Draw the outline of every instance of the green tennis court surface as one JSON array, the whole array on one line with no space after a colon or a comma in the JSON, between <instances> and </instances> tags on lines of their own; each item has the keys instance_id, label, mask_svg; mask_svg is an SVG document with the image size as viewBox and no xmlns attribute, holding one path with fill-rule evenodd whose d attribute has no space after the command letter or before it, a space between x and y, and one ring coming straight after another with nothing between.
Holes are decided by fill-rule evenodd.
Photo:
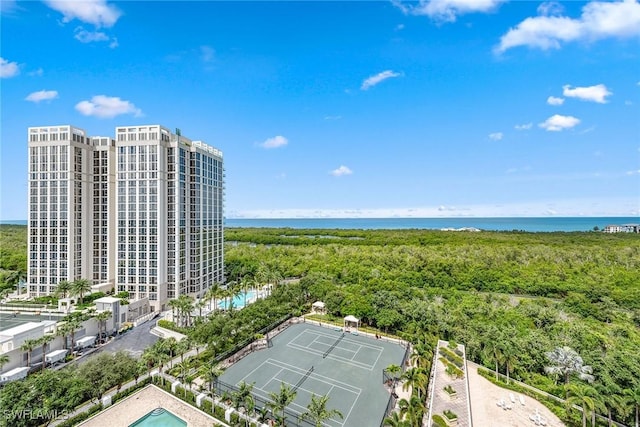
<instances>
[{"instance_id":1,"label":"green tennis court surface","mask_svg":"<svg viewBox=\"0 0 640 427\"><path fill-rule=\"evenodd\" d=\"M57 315L50 315L47 313L43 313L40 315L21 313L17 311L15 312L4 312L0 312L0 332L14 327L19 326L28 322L40 322L46 320L50 320L57 321L61 319L61 317Z\"/></svg>"},{"instance_id":2,"label":"green tennis court surface","mask_svg":"<svg viewBox=\"0 0 640 427\"><path fill-rule=\"evenodd\" d=\"M290 414L287 419L289 425L298 425L294 418L305 412L312 395L329 395L327 409L338 409L345 418L329 419L324 425L330 427L372 427L381 425L390 395L383 385L382 370L390 364L401 364L406 349L399 344L348 333L307 323L292 325L272 339L273 346L250 354L227 369L220 379L222 383L237 385L242 382L253 383L256 400L269 401L269 392L278 392L283 381L297 391L296 399L288 407Z\"/></svg>"}]
</instances>

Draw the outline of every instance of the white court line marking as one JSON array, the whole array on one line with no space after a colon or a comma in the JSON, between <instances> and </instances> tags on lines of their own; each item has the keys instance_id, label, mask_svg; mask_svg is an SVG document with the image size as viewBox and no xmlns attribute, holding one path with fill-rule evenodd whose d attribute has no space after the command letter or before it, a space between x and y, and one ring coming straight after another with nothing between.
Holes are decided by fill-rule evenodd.
<instances>
[{"instance_id":1,"label":"white court line marking","mask_svg":"<svg viewBox=\"0 0 640 427\"><path fill-rule=\"evenodd\" d=\"M380 346L359 341L347 338L349 336L345 334L345 338L343 338L343 341L355 344L361 346L367 347L381 351L384 351L385 347ZM317 332L308 329L302 332L302 334L306 332L310 334L326 336L331 338L336 339L338 335L334 335L321 332Z\"/></svg>"},{"instance_id":2,"label":"white court line marking","mask_svg":"<svg viewBox=\"0 0 640 427\"><path fill-rule=\"evenodd\" d=\"M268 360L266 360L259 365L242 378L239 382L245 381L249 377L256 371L260 369L267 363L268 363Z\"/></svg>"},{"instance_id":3,"label":"white court line marking","mask_svg":"<svg viewBox=\"0 0 640 427\"><path fill-rule=\"evenodd\" d=\"M329 377L313 372L309 378L313 378L320 382L326 383L326 384L338 387L352 393L360 393L362 389L340 381L336 379ZM297 367L281 361L273 359L268 359L272 365L292 371L296 373L302 374L306 374L307 370L304 370ZM318 377L324 378L325 380L318 379ZM350 387L353 390L349 390Z\"/></svg>"},{"instance_id":4,"label":"white court line marking","mask_svg":"<svg viewBox=\"0 0 640 427\"><path fill-rule=\"evenodd\" d=\"M356 392L347 390L344 390L355 396L355 398L348 413L344 418L342 422L334 419L329 419L340 426L344 426L348 419L360 395L361 391ZM294 402L287 406L291 411L299 415L307 411L307 408ZM254 393L258 394L263 398L268 400L268 392L261 388L254 388ZM302 392L306 393L311 396L314 392L303 387L299 387L296 392ZM294 388L294 384L288 382L283 380L279 380L280 383L284 383ZM339 386L333 386L327 394L330 394L334 387L343 388ZM256 391L260 391L262 393L256 393ZM293 409L295 408L301 408L299 409Z\"/></svg>"},{"instance_id":5,"label":"white court line marking","mask_svg":"<svg viewBox=\"0 0 640 427\"><path fill-rule=\"evenodd\" d=\"M340 426L344 426L353 410L362 391L362 389L329 377L320 374L312 373L308 378L331 386L328 395L335 388L341 389L350 394L356 396L347 414L342 422L332 419L330 421ZM303 376L308 371L291 364L274 359L268 358L261 366L268 364L280 369L277 374L272 377L265 385L265 386L274 380L287 384L293 388L294 384L276 378L280 373L286 370ZM299 415L306 412L307 408L293 402L289 407L291 411ZM259 395L268 400L268 391L260 387L254 387L255 392L260 391ZM312 395L314 392L299 386L298 391ZM297 410L292 407L301 408Z\"/></svg>"},{"instance_id":6,"label":"white court line marking","mask_svg":"<svg viewBox=\"0 0 640 427\"><path fill-rule=\"evenodd\" d=\"M331 419L331 420L340 425L344 425L348 419L354 407L356 402L360 395L360 391L359 393L349 392L353 395L355 395L355 399L353 399L353 402L347 414L344 418L342 422L338 421L339 420ZM297 413L300 414L307 411L307 408L299 404L294 402L289 407L293 406L301 409L299 410L293 410ZM296 390L301 391L311 396L315 393L311 391L301 387ZM330 395L331 391L326 394Z\"/></svg>"},{"instance_id":7,"label":"white court line marking","mask_svg":"<svg viewBox=\"0 0 640 427\"><path fill-rule=\"evenodd\" d=\"M285 369L276 365L275 366L280 368L280 371L279 371L268 380L264 385L265 388L275 377L276 377ZM255 368L251 373L247 374L242 380L235 384L237 385L244 381L245 382L246 382L245 379L250 376L254 371L255 373ZM265 364L263 363L261 366L262 366ZM274 366L273 363L272 366Z\"/></svg>"},{"instance_id":8,"label":"white court line marking","mask_svg":"<svg viewBox=\"0 0 640 427\"><path fill-rule=\"evenodd\" d=\"M353 366L371 371L374 369L375 365L371 365L347 359L333 354L326 355L327 358ZM286 346L302 351L321 356L325 352L320 352L290 343Z\"/></svg>"}]
</instances>

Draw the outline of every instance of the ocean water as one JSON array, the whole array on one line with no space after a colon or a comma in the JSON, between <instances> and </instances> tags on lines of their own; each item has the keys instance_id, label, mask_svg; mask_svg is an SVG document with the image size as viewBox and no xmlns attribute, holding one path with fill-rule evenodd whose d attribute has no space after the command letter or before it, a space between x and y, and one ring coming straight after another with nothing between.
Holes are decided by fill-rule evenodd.
<instances>
[{"instance_id":1,"label":"ocean water","mask_svg":"<svg viewBox=\"0 0 640 427\"><path fill-rule=\"evenodd\" d=\"M233 219L229 218L225 220L225 227L291 228L298 229L434 229L474 227L482 230L499 231L510 231L514 230L530 232L563 232L592 231L596 226L601 230L607 225L618 224L640 223L640 217L507 217L495 218L458 217L454 218L315 218L273 219Z\"/></svg>"},{"instance_id":2,"label":"ocean water","mask_svg":"<svg viewBox=\"0 0 640 427\"><path fill-rule=\"evenodd\" d=\"M433 229L475 227L482 230L497 231L562 232L591 231L597 226L601 230L607 225L640 224L640 217L499 217L488 218L466 217L454 218L301 218L279 219L239 219L229 218L225 219L225 227L285 228L304 229ZM0 224L9 224L26 225L28 221L24 220L7 221L1 220Z\"/></svg>"}]
</instances>

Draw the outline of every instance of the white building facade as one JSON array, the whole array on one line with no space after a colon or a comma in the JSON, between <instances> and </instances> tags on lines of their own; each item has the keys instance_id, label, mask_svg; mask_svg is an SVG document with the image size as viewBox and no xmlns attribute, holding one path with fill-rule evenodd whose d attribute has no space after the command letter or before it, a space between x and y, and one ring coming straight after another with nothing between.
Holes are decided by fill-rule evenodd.
<instances>
[{"instance_id":1,"label":"white building facade","mask_svg":"<svg viewBox=\"0 0 640 427\"><path fill-rule=\"evenodd\" d=\"M109 283L118 291L128 291L131 299L148 299L153 310L164 310L167 301L183 294L199 297L214 282L224 281L223 220L224 198L224 174L222 152L200 141L192 141L159 125L117 127L115 139L104 137L88 137L83 130L69 126L29 128L30 173L29 178L29 295L36 296L52 293L61 280L89 279L94 285Z\"/></svg>"}]
</instances>

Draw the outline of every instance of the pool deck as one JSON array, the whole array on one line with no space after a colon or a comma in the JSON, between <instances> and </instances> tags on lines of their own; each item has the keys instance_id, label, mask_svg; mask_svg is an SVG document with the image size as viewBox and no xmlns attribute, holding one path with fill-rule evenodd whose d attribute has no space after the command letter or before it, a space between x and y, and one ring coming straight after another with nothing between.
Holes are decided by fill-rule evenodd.
<instances>
[{"instance_id":1,"label":"pool deck","mask_svg":"<svg viewBox=\"0 0 640 427\"><path fill-rule=\"evenodd\" d=\"M184 402L168 393L153 385L148 385L143 389L120 401L95 415L79 425L85 427L97 427L112 426L125 427L130 425L148 413L159 407L166 409L186 422L188 427L199 427L215 425L225 425L200 410Z\"/></svg>"}]
</instances>

